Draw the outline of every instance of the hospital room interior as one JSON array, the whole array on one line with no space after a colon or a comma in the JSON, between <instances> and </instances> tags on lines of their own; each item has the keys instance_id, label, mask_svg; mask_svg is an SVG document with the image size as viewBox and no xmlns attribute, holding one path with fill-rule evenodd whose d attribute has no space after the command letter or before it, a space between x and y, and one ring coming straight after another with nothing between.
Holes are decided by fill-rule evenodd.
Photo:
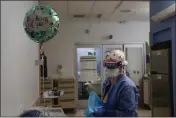
<instances>
[{"instance_id":1,"label":"hospital room interior","mask_svg":"<svg viewBox=\"0 0 176 118\"><path fill-rule=\"evenodd\" d=\"M123 53L122 57L116 56L128 62L123 68L123 75L131 81L138 92L136 111L139 117L176 117L176 25L176 13L175 11L176 1L111 1L107 0L101 1L96 0L90 1L73 1L69 0L61 1L39 1L1 1L1 109L0 116L19 116L24 117L32 114L34 115L58 117L88 117L88 112L92 115L95 111L91 112L92 104L96 105L95 101L90 93L94 93L97 99L104 104L108 103L103 101L104 97L104 83L107 79L107 70L105 61L108 53L118 51ZM34 35L29 33L30 29L39 31L50 30L51 36L45 37L38 39L39 35ZM46 13L53 20L51 25L47 25L46 19L43 27L42 20ZM53 13L44 12L33 12L39 8L48 9ZM26 23L37 22L37 17L39 20L37 28ZM51 31L50 26L56 25L57 28ZM35 20L30 21L36 14L38 15ZM116 104L117 110L121 110L119 106ZM106 105L102 108L106 111ZM110 98L116 95L108 96ZM43 36L41 32L40 37Z\"/></svg>"}]
</instances>

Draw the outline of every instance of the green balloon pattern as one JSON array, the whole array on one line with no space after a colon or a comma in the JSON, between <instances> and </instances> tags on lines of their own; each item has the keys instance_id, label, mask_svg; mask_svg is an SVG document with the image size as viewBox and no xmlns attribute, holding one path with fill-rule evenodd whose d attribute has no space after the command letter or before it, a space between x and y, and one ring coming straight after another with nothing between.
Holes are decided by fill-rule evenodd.
<instances>
[{"instance_id":1,"label":"green balloon pattern","mask_svg":"<svg viewBox=\"0 0 176 118\"><path fill-rule=\"evenodd\" d=\"M30 39L38 43L43 43L48 41L54 37L57 33L58 32L60 23L59 18L57 14L51 7L44 5L39 5L34 7L33 7L26 13L25 18L23 24L25 32L26 32Z\"/></svg>"}]
</instances>

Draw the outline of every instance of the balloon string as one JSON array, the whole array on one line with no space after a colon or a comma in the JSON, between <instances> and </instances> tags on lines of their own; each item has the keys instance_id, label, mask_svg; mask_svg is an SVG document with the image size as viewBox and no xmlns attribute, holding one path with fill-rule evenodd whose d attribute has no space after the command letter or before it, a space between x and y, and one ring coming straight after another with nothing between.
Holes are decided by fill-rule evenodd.
<instances>
[{"instance_id":1,"label":"balloon string","mask_svg":"<svg viewBox=\"0 0 176 118\"><path fill-rule=\"evenodd\" d=\"M43 43L38 44L40 45L40 51L42 49Z\"/></svg>"}]
</instances>

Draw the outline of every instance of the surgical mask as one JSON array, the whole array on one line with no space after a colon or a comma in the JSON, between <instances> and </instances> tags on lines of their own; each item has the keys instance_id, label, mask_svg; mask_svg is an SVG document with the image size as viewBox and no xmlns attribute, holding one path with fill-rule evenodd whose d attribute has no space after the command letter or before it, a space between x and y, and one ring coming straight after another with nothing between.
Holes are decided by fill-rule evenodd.
<instances>
[{"instance_id":1,"label":"surgical mask","mask_svg":"<svg viewBox=\"0 0 176 118\"><path fill-rule=\"evenodd\" d=\"M119 75L120 73L119 74L119 69L107 69L106 72L106 76L107 78L111 77L115 77Z\"/></svg>"}]
</instances>

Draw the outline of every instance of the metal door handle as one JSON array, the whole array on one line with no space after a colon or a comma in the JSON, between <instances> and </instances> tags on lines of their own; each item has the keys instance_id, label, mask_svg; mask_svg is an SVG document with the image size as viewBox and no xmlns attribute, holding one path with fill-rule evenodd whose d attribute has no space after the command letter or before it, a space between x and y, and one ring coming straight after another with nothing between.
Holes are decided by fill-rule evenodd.
<instances>
[{"instance_id":1,"label":"metal door handle","mask_svg":"<svg viewBox=\"0 0 176 118\"><path fill-rule=\"evenodd\" d=\"M157 53L157 56L161 55L161 51L157 51L156 55Z\"/></svg>"},{"instance_id":2,"label":"metal door handle","mask_svg":"<svg viewBox=\"0 0 176 118\"><path fill-rule=\"evenodd\" d=\"M161 75L157 75L157 79L162 79L162 76Z\"/></svg>"}]
</instances>

